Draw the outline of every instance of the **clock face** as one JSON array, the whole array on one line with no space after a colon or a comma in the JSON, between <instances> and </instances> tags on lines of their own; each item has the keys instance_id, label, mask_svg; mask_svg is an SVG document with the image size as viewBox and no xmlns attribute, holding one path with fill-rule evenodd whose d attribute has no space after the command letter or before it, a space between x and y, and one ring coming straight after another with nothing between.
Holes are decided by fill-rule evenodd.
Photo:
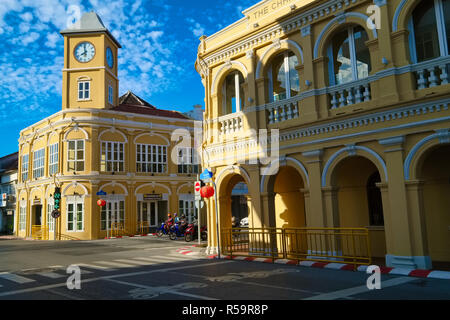
<instances>
[{"instance_id":1,"label":"clock face","mask_svg":"<svg viewBox=\"0 0 450 320\"><path fill-rule=\"evenodd\" d=\"M91 61L95 55L95 49L94 45L88 42L83 42L79 44L78 44L74 51L75 55L75 58L80 62L85 63Z\"/></svg>"},{"instance_id":2,"label":"clock face","mask_svg":"<svg viewBox=\"0 0 450 320\"><path fill-rule=\"evenodd\" d=\"M110 68L113 68L114 64L114 59L112 51L110 47L107 47L106 54L107 63Z\"/></svg>"}]
</instances>

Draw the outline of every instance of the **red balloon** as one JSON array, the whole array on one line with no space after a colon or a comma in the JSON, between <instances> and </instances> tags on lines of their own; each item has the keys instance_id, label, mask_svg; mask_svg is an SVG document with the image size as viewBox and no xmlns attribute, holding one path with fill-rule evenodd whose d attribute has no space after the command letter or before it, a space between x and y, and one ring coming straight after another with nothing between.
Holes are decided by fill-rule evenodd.
<instances>
[{"instance_id":1,"label":"red balloon","mask_svg":"<svg viewBox=\"0 0 450 320\"><path fill-rule=\"evenodd\" d=\"M98 205L98 206L102 207L106 206L106 201L101 199L100 200L99 199L97 203Z\"/></svg>"},{"instance_id":2,"label":"red balloon","mask_svg":"<svg viewBox=\"0 0 450 320\"><path fill-rule=\"evenodd\" d=\"M214 196L214 188L211 186L206 186L202 188L201 187L200 193L203 198L212 198L210 197Z\"/></svg>"}]
</instances>

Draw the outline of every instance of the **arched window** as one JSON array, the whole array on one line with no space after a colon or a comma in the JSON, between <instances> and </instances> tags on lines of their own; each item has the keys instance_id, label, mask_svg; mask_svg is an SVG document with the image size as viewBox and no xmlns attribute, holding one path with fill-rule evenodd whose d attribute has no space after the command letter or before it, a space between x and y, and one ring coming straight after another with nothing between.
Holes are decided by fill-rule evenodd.
<instances>
[{"instance_id":1,"label":"arched window","mask_svg":"<svg viewBox=\"0 0 450 320\"><path fill-rule=\"evenodd\" d=\"M300 89L298 71L297 73L296 67L299 63L296 55L290 51L285 51L274 58L269 66L268 72L269 86L269 101L272 102L291 98L299 93Z\"/></svg>"},{"instance_id":2,"label":"arched window","mask_svg":"<svg viewBox=\"0 0 450 320\"><path fill-rule=\"evenodd\" d=\"M241 111L244 105L245 99L245 95L243 86L244 82L244 78L240 72L234 71L227 76L223 84L222 91L222 109L223 115L225 115Z\"/></svg>"},{"instance_id":3,"label":"arched window","mask_svg":"<svg viewBox=\"0 0 450 320\"><path fill-rule=\"evenodd\" d=\"M368 77L371 70L370 53L368 48L364 43L369 40L367 33L361 26L352 26L334 35L328 48L329 68L329 79L330 85L337 85L361 79Z\"/></svg>"},{"instance_id":4,"label":"arched window","mask_svg":"<svg viewBox=\"0 0 450 320\"><path fill-rule=\"evenodd\" d=\"M411 18L409 27L410 31L411 57L413 63L420 62L436 58L440 56L447 56L449 53L448 45L450 36L450 0L437 0L429 1L422 1L414 10Z\"/></svg>"}]
</instances>

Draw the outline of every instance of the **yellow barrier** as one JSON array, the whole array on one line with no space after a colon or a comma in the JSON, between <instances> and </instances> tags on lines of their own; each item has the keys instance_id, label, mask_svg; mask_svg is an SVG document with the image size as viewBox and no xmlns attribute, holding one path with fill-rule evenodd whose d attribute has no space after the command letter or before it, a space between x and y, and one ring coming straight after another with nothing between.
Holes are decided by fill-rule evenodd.
<instances>
[{"instance_id":1,"label":"yellow barrier","mask_svg":"<svg viewBox=\"0 0 450 320\"><path fill-rule=\"evenodd\" d=\"M112 223L111 226L111 237L120 237L124 235L125 233L124 225L121 223Z\"/></svg>"},{"instance_id":2,"label":"yellow barrier","mask_svg":"<svg viewBox=\"0 0 450 320\"><path fill-rule=\"evenodd\" d=\"M359 265L371 265L371 255L369 233L368 229L364 228L251 228L236 228L234 229L223 229L221 236L221 246L223 254L233 256L262 257L274 259L286 259L302 261L329 262L337 262L349 264L353 264L355 268Z\"/></svg>"},{"instance_id":3,"label":"yellow barrier","mask_svg":"<svg viewBox=\"0 0 450 320\"><path fill-rule=\"evenodd\" d=\"M137 233L141 235L146 234L148 234L150 232L150 228L149 223L148 221L143 221L145 222L141 222L138 224L138 228Z\"/></svg>"},{"instance_id":4,"label":"yellow barrier","mask_svg":"<svg viewBox=\"0 0 450 320\"><path fill-rule=\"evenodd\" d=\"M32 239L35 240L45 240L43 241L49 240L49 230L48 226L34 225L36 226L32 226Z\"/></svg>"}]
</instances>

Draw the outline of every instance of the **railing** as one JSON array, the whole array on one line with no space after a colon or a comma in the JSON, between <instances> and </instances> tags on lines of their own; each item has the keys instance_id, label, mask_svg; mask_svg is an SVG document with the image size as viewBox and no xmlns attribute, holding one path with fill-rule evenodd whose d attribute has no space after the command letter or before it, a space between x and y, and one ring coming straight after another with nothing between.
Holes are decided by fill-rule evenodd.
<instances>
[{"instance_id":1,"label":"railing","mask_svg":"<svg viewBox=\"0 0 450 320\"><path fill-rule=\"evenodd\" d=\"M243 114L242 112L238 112L236 113L235 113L220 117L218 120L220 128L220 131L222 135L227 134L237 133L238 132L243 131Z\"/></svg>"},{"instance_id":2,"label":"railing","mask_svg":"<svg viewBox=\"0 0 450 320\"><path fill-rule=\"evenodd\" d=\"M111 227L110 232L111 237L120 237L124 235L125 233L125 229L123 223L111 223Z\"/></svg>"},{"instance_id":3,"label":"railing","mask_svg":"<svg viewBox=\"0 0 450 320\"><path fill-rule=\"evenodd\" d=\"M266 105L266 109L268 113L268 120L269 124L273 124L293 119L299 118L299 109L298 104L301 99L301 96L295 96L295 97L288 99L274 102Z\"/></svg>"},{"instance_id":4,"label":"railing","mask_svg":"<svg viewBox=\"0 0 450 320\"><path fill-rule=\"evenodd\" d=\"M329 262L337 262L353 264L355 268L359 265L371 265L371 254L369 234L369 230L365 228L252 228L248 229L236 228L234 229L223 229L221 236L221 246L223 254L233 256L263 257L273 259L286 259L302 261Z\"/></svg>"},{"instance_id":5,"label":"railing","mask_svg":"<svg viewBox=\"0 0 450 320\"><path fill-rule=\"evenodd\" d=\"M36 226L32 226L32 239L35 240L42 240L46 241L49 240L49 230L48 226L34 225Z\"/></svg>"},{"instance_id":6,"label":"railing","mask_svg":"<svg viewBox=\"0 0 450 320\"><path fill-rule=\"evenodd\" d=\"M446 57L439 58L419 63L412 65L412 70L416 77L416 84L418 90L434 87L440 85L449 84L449 78L450 56Z\"/></svg>"},{"instance_id":7,"label":"railing","mask_svg":"<svg viewBox=\"0 0 450 320\"><path fill-rule=\"evenodd\" d=\"M148 234L150 232L150 228L148 220L143 222L139 222L138 225L137 233L141 235L146 234Z\"/></svg>"},{"instance_id":8,"label":"railing","mask_svg":"<svg viewBox=\"0 0 450 320\"><path fill-rule=\"evenodd\" d=\"M366 78L364 79L347 83L336 86L330 87L327 91L331 99L330 102L330 108L335 109L369 101L371 100L370 78Z\"/></svg>"}]
</instances>

